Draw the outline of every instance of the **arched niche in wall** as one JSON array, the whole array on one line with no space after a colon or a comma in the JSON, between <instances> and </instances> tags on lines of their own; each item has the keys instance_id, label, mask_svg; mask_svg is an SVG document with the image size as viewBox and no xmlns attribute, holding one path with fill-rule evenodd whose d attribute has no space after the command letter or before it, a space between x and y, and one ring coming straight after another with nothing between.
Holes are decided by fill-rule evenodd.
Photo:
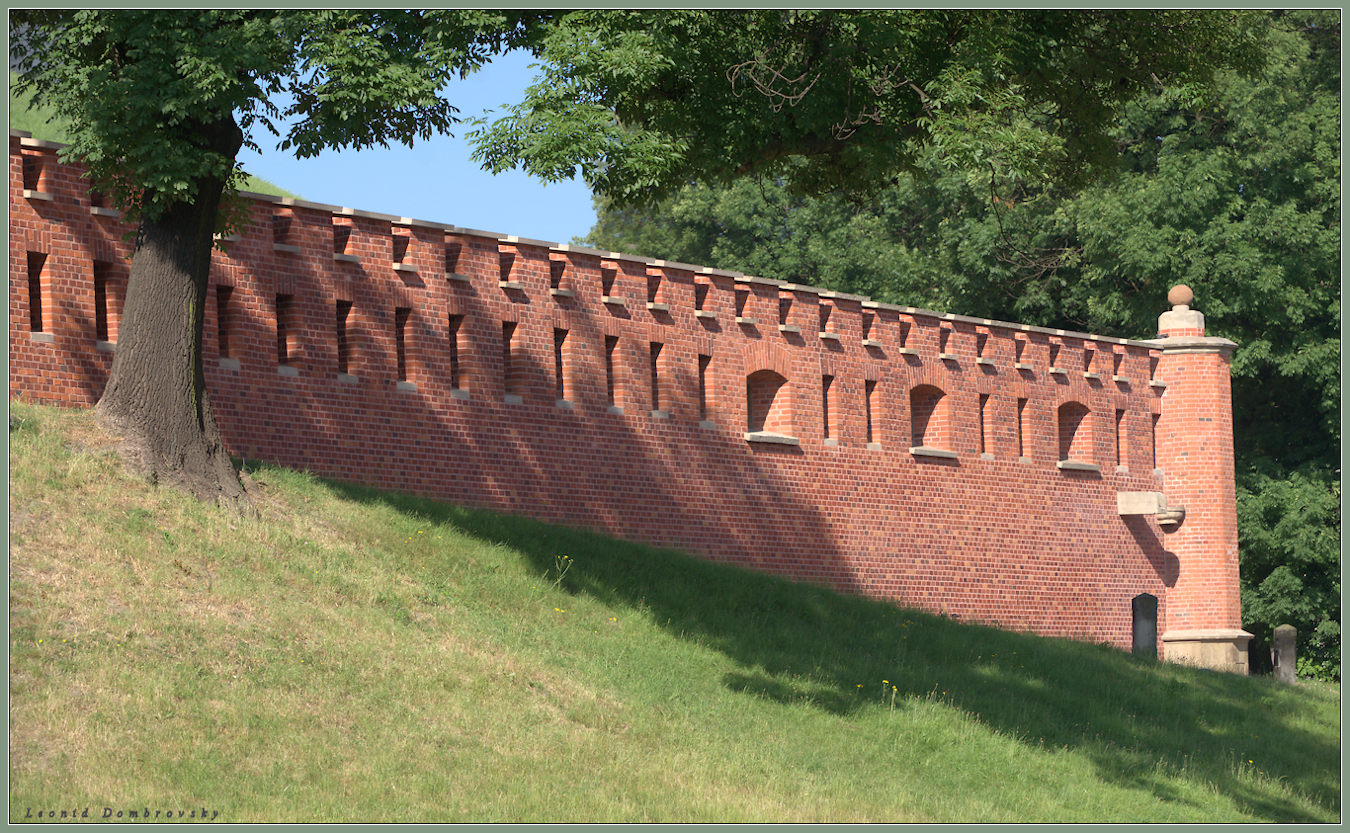
<instances>
[{"instance_id":1,"label":"arched niche in wall","mask_svg":"<svg viewBox=\"0 0 1350 833\"><path fill-rule=\"evenodd\" d=\"M1076 401L1068 401L1059 406L1057 416L1059 461L1086 463L1093 463L1090 411L1086 406Z\"/></svg>"},{"instance_id":2,"label":"arched niche in wall","mask_svg":"<svg viewBox=\"0 0 1350 833\"><path fill-rule=\"evenodd\" d=\"M932 385L919 385L910 391L910 401L912 445L918 447L945 449L950 448L951 442L950 419L950 401L943 391Z\"/></svg>"},{"instance_id":3,"label":"arched niche in wall","mask_svg":"<svg viewBox=\"0 0 1350 833\"><path fill-rule=\"evenodd\" d=\"M776 434L793 436L791 404L791 387L785 377L774 371L765 369L750 374L746 381L747 409L747 432Z\"/></svg>"}]
</instances>

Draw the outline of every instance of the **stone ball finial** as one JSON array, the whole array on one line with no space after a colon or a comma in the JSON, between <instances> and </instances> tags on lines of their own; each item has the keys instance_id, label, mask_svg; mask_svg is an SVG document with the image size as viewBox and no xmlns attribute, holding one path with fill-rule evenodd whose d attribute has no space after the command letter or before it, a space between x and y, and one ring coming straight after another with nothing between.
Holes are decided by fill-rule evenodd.
<instances>
[{"instance_id":1,"label":"stone ball finial","mask_svg":"<svg viewBox=\"0 0 1350 833\"><path fill-rule=\"evenodd\" d=\"M1194 298L1194 293L1189 287L1183 284L1179 284L1170 289L1167 297L1169 303L1173 306L1189 306Z\"/></svg>"}]
</instances>

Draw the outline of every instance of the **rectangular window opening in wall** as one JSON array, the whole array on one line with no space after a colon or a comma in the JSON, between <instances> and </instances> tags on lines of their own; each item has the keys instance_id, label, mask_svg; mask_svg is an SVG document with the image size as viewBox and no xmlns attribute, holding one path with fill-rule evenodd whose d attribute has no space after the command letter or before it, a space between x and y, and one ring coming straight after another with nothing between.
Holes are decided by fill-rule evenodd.
<instances>
[{"instance_id":1,"label":"rectangular window opening in wall","mask_svg":"<svg viewBox=\"0 0 1350 833\"><path fill-rule=\"evenodd\" d=\"M780 326L787 325L793 300L790 295L783 295L779 297L778 312L778 323Z\"/></svg>"},{"instance_id":2,"label":"rectangular window opening in wall","mask_svg":"<svg viewBox=\"0 0 1350 833\"><path fill-rule=\"evenodd\" d=\"M275 296L277 362L279 367L289 367L295 358L295 340L296 336L292 319L294 301L291 295L279 294Z\"/></svg>"},{"instance_id":3,"label":"rectangular window opening in wall","mask_svg":"<svg viewBox=\"0 0 1350 833\"><path fill-rule=\"evenodd\" d=\"M1026 367L1025 350L1027 343L1024 338L1017 338L1015 341L1015 367L1020 369Z\"/></svg>"},{"instance_id":4,"label":"rectangular window opening in wall","mask_svg":"<svg viewBox=\"0 0 1350 833\"><path fill-rule=\"evenodd\" d=\"M95 330L96 340L100 342L109 342L109 319L108 288L110 264L100 261L94 261L92 270L95 320Z\"/></svg>"},{"instance_id":5,"label":"rectangular window opening in wall","mask_svg":"<svg viewBox=\"0 0 1350 833\"><path fill-rule=\"evenodd\" d=\"M601 272L601 282L602 296L607 297L612 296L617 274L617 269L612 267L602 267Z\"/></svg>"},{"instance_id":6,"label":"rectangular window opening in wall","mask_svg":"<svg viewBox=\"0 0 1350 833\"><path fill-rule=\"evenodd\" d=\"M459 314L449 314L448 319L448 356L451 390L459 390L463 388L460 367L460 343L462 324L465 316Z\"/></svg>"},{"instance_id":7,"label":"rectangular window opening in wall","mask_svg":"<svg viewBox=\"0 0 1350 833\"><path fill-rule=\"evenodd\" d=\"M568 393L565 362L565 343L569 332L564 329L555 328L553 342L555 385L555 399L560 402L569 400Z\"/></svg>"},{"instance_id":8,"label":"rectangular window opening in wall","mask_svg":"<svg viewBox=\"0 0 1350 833\"><path fill-rule=\"evenodd\" d=\"M863 340L868 341L872 339L872 334L875 318L875 314L870 312L864 312L862 318L862 326Z\"/></svg>"},{"instance_id":9,"label":"rectangular window opening in wall","mask_svg":"<svg viewBox=\"0 0 1350 833\"><path fill-rule=\"evenodd\" d=\"M565 272L567 264L565 260L557 259L552 259L549 261L550 275L550 289L556 290L561 288L561 282Z\"/></svg>"},{"instance_id":10,"label":"rectangular window opening in wall","mask_svg":"<svg viewBox=\"0 0 1350 833\"><path fill-rule=\"evenodd\" d=\"M505 321L502 325L502 378L505 397L519 397L518 386L515 377L515 369L513 365L513 343L517 328L517 323L512 321Z\"/></svg>"},{"instance_id":11,"label":"rectangular window opening in wall","mask_svg":"<svg viewBox=\"0 0 1350 833\"><path fill-rule=\"evenodd\" d=\"M444 249L445 267L446 272L450 274L454 274L458 273L458 269L462 246L462 244L454 242L447 242Z\"/></svg>"},{"instance_id":12,"label":"rectangular window opening in wall","mask_svg":"<svg viewBox=\"0 0 1350 833\"><path fill-rule=\"evenodd\" d=\"M1159 418L1159 414L1152 414L1150 424L1150 457L1153 469L1159 468L1157 453L1157 429Z\"/></svg>"},{"instance_id":13,"label":"rectangular window opening in wall","mask_svg":"<svg viewBox=\"0 0 1350 833\"><path fill-rule=\"evenodd\" d=\"M506 289L519 289L522 285L512 279L512 273L516 260L516 253L508 248L499 246L498 253L499 284Z\"/></svg>"},{"instance_id":14,"label":"rectangular window opening in wall","mask_svg":"<svg viewBox=\"0 0 1350 833\"><path fill-rule=\"evenodd\" d=\"M977 358L984 358L989 335L986 333L978 333L976 337L976 352Z\"/></svg>"},{"instance_id":15,"label":"rectangular window opening in wall","mask_svg":"<svg viewBox=\"0 0 1350 833\"><path fill-rule=\"evenodd\" d=\"M655 413L662 411L661 391L659 367L660 354L664 346L660 343L652 342L650 346L650 386L651 410Z\"/></svg>"},{"instance_id":16,"label":"rectangular window opening in wall","mask_svg":"<svg viewBox=\"0 0 1350 833\"><path fill-rule=\"evenodd\" d=\"M607 404L611 407L618 407L618 387L616 379L615 364L619 338L615 336L605 336L605 365Z\"/></svg>"},{"instance_id":17,"label":"rectangular window opening in wall","mask_svg":"<svg viewBox=\"0 0 1350 833\"><path fill-rule=\"evenodd\" d=\"M224 285L216 285L216 309L219 359L227 359L232 357L231 335L233 328L231 298L234 288Z\"/></svg>"},{"instance_id":18,"label":"rectangular window opening in wall","mask_svg":"<svg viewBox=\"0 0 1350 833\"><path fill-rule=\"evenodd\" d=\"M22 157L22 168L23 188L27 191L39 192L44 190L44 159L40 153L36 154L24 153Z\"/></svg>"},{"instance_id":19,"label":"rectangular window opening in wall","mask_svg":"<svg viewBox=\"0 0 1350 833\"><path fill-rule=\"evenodd\" d=\"M1024 398L1017 398L1017 450L1019 459L1028 457L1028 445L1027 441L1029 428L1028 423L1029 416L1027 406L1028 400Z\"/></svg>"},{"instance_id":20,"label":"rectangular window opening in wall","mask_svg":"<svg viewBox=\"0 0 1350 833\"><path fill-rule=\"evenodd\" d=\"M696 311L703 311L705 308L706 299L710 288L710 284L705 282L697 282L694 287L695 299L695 307Z\"/></svg>"},{"instance_id":21,"label":"rectangular window opening in wall","mask_svg":"<svg viewBox=\"0 0 1350 833\"><path fill-rule=\"evenodd\" d=\"M1095 348L1086 345L1083 354L1083 367L1082 369L1085 374L1093 372L1093 367L1092 367L1095 355Z\"/></svg>"},{"instance_id":22,"label":"rectangular window opening in wall","mask_svg":"<svg viewBox=\"0 0 1350 833\"><path fill-rule=\"evenodd\" d=\"M350 344L348 329L349 318L353 303L345 300L336 300L335 307L335 320L338 372L342 374L349 374Z\"/></svg>"},{"instance_id":23,"label":"rectangular window opening in wall","mask_svg":"<svg viewBox=\"0 0 1350 833\"><path fill-rule=\"evenodd\" d=\"M823 333L831 331L829 324L833 307L827 303L821 303L819 306L819 331Z\"/></svg>"},{"instance_id":24,"label":"rectangular window opening in wall","mask_svg":"<svg viewBox=\"0 0 1350 833\"><path fill-rule=\"evenodd\" d=\"M907 340L911 329L912 323L902 320L898 322L898 328L899 349L909 349L907 346Z\"/></svg>"},{"instance_id":25,"label":"rectangular window opening in wall","mask_svg":"<svg viewBox=\"0 0 1350 833\"><path fill-rule=\"evenodd\" d=\"M659 302L659 298L661 281L661 277L659 273L651 273L649 272L647 276L647 293L646 302L649 304L655 304Z\"/></svg>"},{"instance_id":26,"label":"rectangular window opening in wall","mask_svg":"<svg viewBox=\"0 0 1350 833\"><path fill-rule=\"evenodd\" d=\"M822 415L823 437L827 441L836 439L836 432L834 423L835 415L831 400L834 394L834 375L822 375Z\"/></svg>"},{"instance_id":27,"label":"rectangular window opening in wall","mask_svg":"<svg viewBox=\"0 0 1350 833\"><path fill-rule=\"evenodd\" d=\"M944 326L939 328L939 355L948 355L950 337L952 332L950 328Z\"/></svg>"},{"instance_id":28,"label":"rectangular window opening in wall","mask_svg":"<svg viewBox=\"0 0 1350 833\"><path fill-rule=\"evenodd\" d=\"M750 294L749 288L736 287L734 291L735 295L735 314L737 318L743 318Z\"/></svg>"},{"instance_id":29,"label":"rectangular window opening in wall","mask_svg":"<svg viewBox=\"0 0 1350 833\"><path fill-rule=\"evenodd\" d=\"M397 374L398 381L404 382L408 381L408 353L407 344L408 324L411 312L410 308L398 307L395 311L395 327Z\"/></svg>"},{"instance_id":30,"label":"rectangular window opening in wall","mask_svg":"<svg viewBox=\"0 0 1350 833\"><path fill-rule=\"evenodd\" d=\"M333 224L334 254L346 254L351 237L352 227L344 224Z\"/></svg>"},{"instance_id":31,"label":"rectangular window opening in wall","mask_svg":"<svg viewBox=\"0 0 1350 833\"><path fill-rule=\"evenodd\" d=\"M391 248L392 262L396 264L402 264L407 258L411 240L411 236L407 233L396 233L391 234Z\"/></svg>"},{"instance_id":32,"label":"rectangular window opening in wall","mask_svg":"<svg viewBox=\"0 0 1350 833\"><path fill-rule=\"evenodd\" d=\"M699 354L698 359L698 380L699 414L700 422L708 420L708 400L707 377L711 356Z\"/></svg>"},{"instance_id":33,"label":"rectangular window opening in wall","mask_svg":"<svg viewBox=\"0 0 1350 833\"><path fill-rule=\"evenodd\" d=\"M1115 455L1117 468L1128 466L1128 454L1127 441L1125 433L1125 410L1116 408L1115 415Z\"/></svg>"},{"instance_id":34,"label":"rectangular window opening in wall","mask_svg":"<svg viewBox=\"0 0 1350 833\"><path fill-rule=\"evenodd\" d=\"M273 243L279 245L287 245L290 241L293 219L289 213L278 213L273 216L272 228L273 232Z\"/></svg>"},{"instance_id":35,"label":"rectangular window opening in wall","mask_svg":"<svg viewBox=\"0 0 1350 833\"><path fill-rule=\"evenodd\" d=\"M869 446L880 444L878 401L877 389L878 385L877 380L865 380L864 399L866 422L866 440Z\"/></svg>"},{"instance_id":36,"label":"rectangular window opening in wall","mask_svg":"<svg viewBox=\"0 0 1350 833\"><path fill-rule=\"evenodd\" d=\"M45 332L45 327L48 323L44 308L47 301L47 294L44 290L43 274L47 255L43 253L27 252L27 272L30 330L34 333Z\"/></svg>"},{"instance_id":37,"label":"rectangular window opening in wall","mask_svg":"<svg viewBox=\"0 0 1350 833\"><path fill-rule=\"evenodd\" d=\"M979 399L979 451L982 455L990 453L989 447L990 425L989 420L990 414L988 405L990 396L989 394L980 394Z\"/></svg>"}]
</instances>

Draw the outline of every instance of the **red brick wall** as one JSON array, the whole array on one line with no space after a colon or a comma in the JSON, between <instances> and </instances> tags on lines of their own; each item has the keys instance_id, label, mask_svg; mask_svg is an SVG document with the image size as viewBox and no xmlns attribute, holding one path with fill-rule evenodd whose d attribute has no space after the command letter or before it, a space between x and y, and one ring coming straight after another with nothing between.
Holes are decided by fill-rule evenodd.
<instances>
[{"instance_id":1,"label":"red brick wall","mask_svg":"<svg viewBox=\"0 0 1350 833\"><path fill-rule=\"evenodd\" d=\"M1146 344L967 319L726 273L319 206L255 200L250 229L215 255L205 331L205 370L214 408L231 451L338 478L558 521L1004 627L1130 645L1130 598L1147 591L1160 599L1160 616L1176 621L1177 557L1153 518L1117 515L1117 491L1164 491L1164 475L1152 467L1150 429L1164 399L1149 381L1158 351ZM75 406L91 406L101 393L113 354L97 346L93 263L111 263L110 275L124 282L130 250L121 221L93 210L77 168L56 164L51 147L10 138L11 396ZM914 391L927 386L944 393L927 429L955 459L911 454ZM1061 470L1058 414L1067 401L1089 409L1072 447L1100 472ZM43 254L44 334L29 333L29 252ZM765 429L795 436L798 445L747 442L748 408L763 409ZM276 302L288 295L289 376L278 370ZM1189 583L1185 605L1199 605L1213 583L1237 584L1224 566ZM216 287L229 287L229 361L220 360ZM25 195L21 155L41 156L43 195ZM346 375L338 375L337 303L346 301ZM1100 378L1088 378L1085 345L1112 357ZM404 383L399 384L396 339L399 308L408 310L403 325ZM556 337L562 331L565 402L558 402ZM660 413L652 414L652 344L661 345L656 367ZM747 380L786 379L771 399ZM503 324L513 324L509 374L504 371ZM1123 467L1116 468L1116 411L1125 437ZM830 441L824 437L824 377L829 376ZM609 407L606 344L610 342L615 408ZM108 310L109 340L115 339L117 309ZM1063 374L1048 373L1052 345ZM866 395L873 388L870 445ZM122 291L103 293L117 307Z\"/></svg>"}]
</instances>

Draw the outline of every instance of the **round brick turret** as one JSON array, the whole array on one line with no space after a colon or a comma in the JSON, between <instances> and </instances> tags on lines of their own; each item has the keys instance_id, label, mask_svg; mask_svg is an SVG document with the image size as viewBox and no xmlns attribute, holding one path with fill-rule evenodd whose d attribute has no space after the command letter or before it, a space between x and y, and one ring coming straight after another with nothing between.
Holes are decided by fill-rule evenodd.
<instances>
[{"instance_id":1,"label":"round brick turret","mask_svg":"<svg viewBox=\"0 0 1350 833\"><path fill-rule=\"evenodd\" d=\"M1178 559L1176 584L1169 590L1161 640L1164 659L1246 674L1248 640L1252 637L1241 626L1229 360L1237 345L1228 339L1205 336L1203 313L1189 308L1195 297L1189 287L1179 284L1167 294L1172 308L1160 316L1158 328L1161 352L1156 376L1164 385L1156 433L1156 454L1166 505L1183 509L1181 521L1163 531L1163 547Z\"/></svg>"}]
</instances>

